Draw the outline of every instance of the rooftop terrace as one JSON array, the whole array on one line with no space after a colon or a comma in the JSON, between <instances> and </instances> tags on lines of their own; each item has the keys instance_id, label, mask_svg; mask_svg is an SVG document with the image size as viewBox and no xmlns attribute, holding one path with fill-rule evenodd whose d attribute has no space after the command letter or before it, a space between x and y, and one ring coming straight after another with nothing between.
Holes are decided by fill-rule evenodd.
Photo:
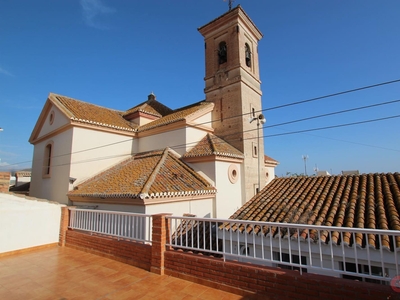
<instances>
[{"instance_id":1,"label":"rooftop terrace","mask_svg":"<svg viewBox=\"0 0 400 300\"><path fill-rule=\"evenodd\" d=\"M62 300L85 299L181 299L187 300L192 299L254 299L250 296L241 296L181 279L170 276L161 276L124 263L67 247L59 247L55 246L0 257L0 299L41 299L58 299Z\"/></svg>"}]
</instances>

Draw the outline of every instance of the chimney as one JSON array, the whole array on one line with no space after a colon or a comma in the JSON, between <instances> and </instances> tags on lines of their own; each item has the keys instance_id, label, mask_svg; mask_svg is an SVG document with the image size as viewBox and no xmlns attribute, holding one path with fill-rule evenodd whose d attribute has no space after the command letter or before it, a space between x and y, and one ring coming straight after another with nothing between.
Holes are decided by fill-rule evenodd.
<instances>
[{"instance_id":1,"label":"chimney","mask_svg":"<svg viewBox=\"0 0 400 300\"><path fill-rule=\"evenodd\" d=\"M10 173L8 172L0 172L0 193L7 193L9 192L10 180Z\"/></svg>"}]
</instances>

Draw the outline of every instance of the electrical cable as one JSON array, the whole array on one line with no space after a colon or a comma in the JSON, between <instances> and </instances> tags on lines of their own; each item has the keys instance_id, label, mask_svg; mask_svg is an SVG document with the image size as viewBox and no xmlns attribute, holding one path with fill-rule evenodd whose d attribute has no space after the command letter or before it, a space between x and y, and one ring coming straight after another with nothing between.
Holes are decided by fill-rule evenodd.
<instances>
[{"instance_id":1,"label":"electrical cable","mask_svg":"<svg viewBox=\"0 0 400 300\"><path fill-rule=\"evenodd\" d=\"M332 97L345 94L363 90L381 86L390 84L400 82L400 78L395 80L389 81L353 89L335 93L313 98L290 103L264 109L256 112L259 112L273 110L290 106L302 104ZM385 102L379 104L375 104L367 106L341 111L320 115L301 119L278 124L262 127L265 128L269 128L288 124L303 121L322 117L337 114L376 106L389 104L399 102L400 100L395 100L391 101ZM346 124L324 127L305 130L272 135L262 136L266 138L270 137L314 131L340 127L372 122L399 117L397 116L393 116L391 117L378 119ZM109 144L91 148L86 149L75 152L68 153L59 155L59 156L63 156L88 151L121 143L131 141L131 138L126 140L117 142ZM240 115L224 118L224 120L240 117L247 115L251 115L251 112ZM214 120L196 124L196 126L199 126L212 123L221 120ZM25 162L21 162L13 164L9 164L8 166L16 165L29 162L29 161ZM258 129L254 129L245 131L246 132L257 130ZM175 147L184 146L182 145L172 146L171 148ZM181 128L172 130L173 131L177 130L181 130ZM190 144L189 142L185 146Z\"/></svg>"}]
</instances>

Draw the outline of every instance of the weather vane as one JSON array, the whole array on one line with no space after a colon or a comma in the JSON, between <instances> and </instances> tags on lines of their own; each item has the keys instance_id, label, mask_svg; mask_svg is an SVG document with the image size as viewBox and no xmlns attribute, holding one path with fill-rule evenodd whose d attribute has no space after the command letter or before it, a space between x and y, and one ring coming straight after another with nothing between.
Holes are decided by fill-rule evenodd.
<instances>
[{"instance_id":1,"label":"weather vane","mask_svg":"<svg viewBox=\"0 0 400 300\"><path fill-rule=\"evenodd\" d=\"M231 10L232 9L232 5L234 1L235 0L224 0L224 2L228 1L229 10Z\"/></svg>"}]
</instances>

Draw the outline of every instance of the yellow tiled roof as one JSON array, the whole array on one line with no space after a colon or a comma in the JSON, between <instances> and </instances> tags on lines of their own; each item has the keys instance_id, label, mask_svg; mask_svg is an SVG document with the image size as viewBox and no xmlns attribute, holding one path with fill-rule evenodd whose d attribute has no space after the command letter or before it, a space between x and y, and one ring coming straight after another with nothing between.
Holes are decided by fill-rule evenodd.
<instances>
[{"instance_id":1,"label":"yellow tiled roof","mask_svg":"<svg viewBox=\"0 0 400 300\"><path fill-rule=\"evenodd\" d=\"M260 193L255 196L230 217L233 219L268 222L294 223L313 225L392 230L400 230L400 173L328 176L314 177L298 177L274 178ZM367 242L364 234L358 239L359 247L366 243L377 248L380 241L368 237ZM383 247L392 248L388 238L381 241ZM400 248L400 239L396 239L396 245Z\"/></svg>"},{"instance_id":2,"label":"yellow tiled roof","mask_svg":"<svg viewBox=\"0 0 400 300\"><path fill-rule=\"evenodd\" d=\"M202 177L178 158L168 149L137 154L127 160L84 182L77 186L75 190L69 192L67 196L91 197L114 198L136 198L159 197L181 197L208 194L215 194L215 188Z\"/></svg>"},{"instance_id":3,"label":"yellow tiled roof","mask_svg":"<svg viewBox=\"0 0 400 300\"><path fill-rule=\"evenodd\" d=\"M213 103L202 101L176 110L172 110L159 102L153 97L148 97L150 99L126 111L119 111L99 106L64 96L51 93L49 99L73 121L84 123L96 126L106 127L126 131L144 131L176 122L189 118L198 113L212 109ZM160 118L141 126L127 120L124 117L137 112L143 112Z\"/></svg>"},{"instance_id":4,"label":"yellow tiled roof","mask_svg":"<svg viewBox=\"0 0 400 300\"><path fill-rule=\"evenodd\" d=\"M222 139L210 133L208 133L198 144L185 154L184 153L183 158L195 157L210 156L212 155L217 156L230 157L243 159L244 157L243 153L238 150L232 146Z\"/></svg>"},{"instance_id":5,"label":"yellow tiled roof","mask_svg":"<svg viewBox=\"0 0 400 300\"><path fill-rule=\"evenodd\" d=\"M172 113L154 121L139 127L138 130L139 132L144 131L169 124L179 121L184 120L194 114L203 111L210 109L213 105L213 103L209 102L202 101L173 111Z\"/></svg>"},{"instance_id":6,"label":"yellow tiled roof","mask_svg":"<svg viewBox=\"0 0 400 300\"><path fill-rule=\"evenodd\" d=\"M114 129L128 131L133 131L139 126L126 120L123 117L124 112L110 109L67 97L55 94L51 94L49 98L58 107L72 120L79 122L97 126L112 128Z\"/></svg>"}]
</instances>

